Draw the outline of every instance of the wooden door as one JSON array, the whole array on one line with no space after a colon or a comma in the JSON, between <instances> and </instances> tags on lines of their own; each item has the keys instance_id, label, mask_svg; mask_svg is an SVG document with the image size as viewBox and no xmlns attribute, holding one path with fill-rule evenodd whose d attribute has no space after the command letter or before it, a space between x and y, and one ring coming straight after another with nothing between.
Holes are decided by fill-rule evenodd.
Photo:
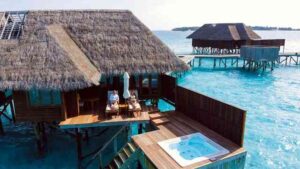
<instances>
[{"instance_id":1,"label":"wooden door","mask_svg":"<svg viewBox=\"0 0 300 169\"><path fill-rule=\"evenodd\" d=\"M76 91L71 91L69 92L64 92L63 95L63 103L65 115L66 118L75 117L73 116L78 116L79 114L79 99L78 95Z\"/></svg>"}]
</instances>

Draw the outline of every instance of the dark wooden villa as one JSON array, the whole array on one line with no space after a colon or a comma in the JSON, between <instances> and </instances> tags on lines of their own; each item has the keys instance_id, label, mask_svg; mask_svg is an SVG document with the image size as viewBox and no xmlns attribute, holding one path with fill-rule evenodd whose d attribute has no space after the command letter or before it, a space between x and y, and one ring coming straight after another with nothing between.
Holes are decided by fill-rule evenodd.
<instances>
[{"instance_id":1,"label":"dark wooden villa","mask_svg":"<svg viewBox=\"0 0 300 169\"><path fill-rule=\"evenodd\" d=\"M21 122L25 121L32 122L36 131L39 149L43 149L43 141L45 141L45 125L56 121L61 129L72 131L76 137L78 154L78 168L83 168L87 166L93 161L98 159L100 168L130 168L131 162L142 162L143 168L179 168L216 167L216 165L238 165L240 169L244 167L246 151L243 146L244 131L246 112L243 110L181 87L177 86L176 79L164 73L171 72L184 71L190 69L187 65L176 57L172 51L165 45L144 25L129 11L122 10L63 10L59 11L17 11L1 13L0 35L0 104L1 109L0 114L9 118L4 109L9 106L13 109L11 121ZM227 154L212 159L208 158L187 167L180 166L163 150L157 151L159 141L190 134L197 132L201 133L210 139L228 150ZM157 99L164 99L175 106L176 110L167 114L161 113L143 103L139 113L128 114L130 107L122 97L125 84L122 76L126 71L130 75L129 88L137 92L139 100L151 99L154 106ZM114 125L122 126L117 133L111 133L112 137L102 148L92 153L84 155L81 147L82 136L89 128ZM126 128L133 123L138 124L151 123L156 131L138 135L133 140L121 145L117 143L121 132L126 132L126 139L129 135ZM107 115L108 90L116 90L120 95L120 111L115 115ZM88 163L82 164L85 159L89 159ZM141 124L138 131L142 131ZM113 157L108 156L113 152Z\"/></svg>"},{"instance_id":2,"label":"dark wooden villa","mask_svg":"<svg viewBox=\"0 0 300 169\"><path fill-rule=\"evenodd\" d=\"M218 23L216 24L205 24L186 38L192 38L192 45L194 49L194 54L235 54L239 53L241 46L246 45L256 45L271 46L275 46L280 47L285 45L285 39L263 39L257 34L248 26L242 23Z\"/></svg>"},{"instance_id":3,"label":"dark wooden villa","mask_svg":"<svg viewBox=\"0 0 300 169\"><path fill-rule=\"evenodd\" d=\"M158 78L158 75L165 72L186 70L189 68L182 62L129 11L102 11L30 11L25 13L25 18L21 26L22 28L19 39L6 39L1 40L0 80L0 90L13 90L17 121L44 121L63 120L67 118L79 115L84 112L77 110L77 97L83 99L96 96L102 92L104 96L103 102L106 102L106 90L113 89L117 90L121 93L123 83L120 79L124 72L128 72L132 76L131 81L131 88L138 88L142 97L158 96L158 89L154 89L160 85L151 86L151 82ZM7 20L10 20L16 12L6 12L4 15ZM145 79L150 79L147 84L140 84ZM0 31L6 31L8 24Z\"/></svg>"}]
</instances>

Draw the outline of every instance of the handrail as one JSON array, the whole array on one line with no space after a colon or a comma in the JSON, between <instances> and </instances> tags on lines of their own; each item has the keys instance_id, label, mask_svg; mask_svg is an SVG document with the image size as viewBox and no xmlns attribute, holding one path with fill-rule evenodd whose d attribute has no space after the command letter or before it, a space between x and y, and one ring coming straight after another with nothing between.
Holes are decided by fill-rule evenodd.
<instances>
[{"instance_id":1,"label":"handrail","mask_svg":"<svg viewBox=\"0 0 300 169\"><path fill-rule=\"evenodd\" d=\"M102 166L102 159L101 154L108 146L108 144L109 146L111 142L112 143L119 134L128 127L129 122L128 122L117 131L119 132L117 132L111 137L109 141L108 141L102 146L100 150L95 153L91 159L87 162L86 167L92 162L96 159L97 156L99 156L100 160L100 169Z\"/></svg>"},{"instance_id":2,"label":"handrail","mask_svg":"<svg viewBox=\"0 0 300 169\"><path fill-rule=\"evenodd\" d=\"M127 128L125 127L129 126L127 124L129 123L127 123L116 133L115 134L109 141L104 144L104 146L93 156L96 156L102 152L114 139L116 137L125 129Z\"/></svg>"}]
</instances>

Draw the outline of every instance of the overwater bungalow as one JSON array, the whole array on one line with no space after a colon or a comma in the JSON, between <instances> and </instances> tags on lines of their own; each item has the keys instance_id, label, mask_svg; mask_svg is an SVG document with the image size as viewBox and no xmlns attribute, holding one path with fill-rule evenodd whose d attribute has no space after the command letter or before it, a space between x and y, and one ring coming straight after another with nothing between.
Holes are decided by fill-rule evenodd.
<instances>
[{"instance_id":1,"label":"overwater bungalow","mask_svg":"<svg viewBox=\"0 0 300 169\"><path fill-rule=\"evenodd\" d=\"M284 51L285 39L262 39L258 34L253 31L251 27L247 26L243 23L217 23L215 24L205 24L198 29L186 38L192 38L192 45L194 49L194 54L236 54L240 53L240 48L245 45L257 45L283 47Z\"/></svg>"},{"instance_id":2,"label":"overwater bungalow","mask_svg":"<svg viewBox=\"0 0 300 169\"><path fill-rule=\"evenodd\" d=\"M99 168L217 168L221 166L228 166L239 169L244 168L246 153L243 145L246 111L185 88L178 86L176 78L171 76L168 72L179 72L189 70L188 66L183 62L128 10L60 10L58 11L14 11L1 13L0 36L0 88L1 92L0 103L0 116L16 122L33 122L36 135L38 149L43 153L47 134L44 127L57 125L59 130L63 130L74 137L77 144L78 168L87 168L92 162L97 161ZM91 128L121 126L117 133L111 133L111 138L99 149L87 154L83 154L83 136L88 137ZM174 106L175 110L161 113L157 107L157 99L162 99ZM138 124L139 135L132 136L128 131L131 124ZM7 106L12 109L11 116L6 112ZM117 94L119 99L112 100Z\"/></svg>"}]
</instances>

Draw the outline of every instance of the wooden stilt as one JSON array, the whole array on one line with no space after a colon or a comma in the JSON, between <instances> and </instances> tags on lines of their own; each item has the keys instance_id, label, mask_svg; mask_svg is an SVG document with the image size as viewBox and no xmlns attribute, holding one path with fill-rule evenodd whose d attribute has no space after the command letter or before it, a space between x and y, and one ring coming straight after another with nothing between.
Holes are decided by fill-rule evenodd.
<instances>
[{"instance_id":1,"label":"wooden stilt","mask_svg":"<svg viewBox=\"0 0 300 169\"><path fill-rule=\"evenodd\" d=\"M143 133L142 128L143 130L143 124L141 123L139 124L138 125L138 134L142 134Z\"/></svg>"},{"instance_id":2,"label":"wooden stilt","mask_svg":"<svg viewBox=\"0 0 300 169\"><path fill-rule=\"evenodd\" d=\"M200 68L201 64L201 58L199 58L199 62L198 65Z\"/></svg>"},{"instance_id":3,"label":"wooden stilt","mask_svg":"<svg viewBox=\"0 0 300 169\"><path fill-rule=\"evenodd\" d=\"M5 134L4 131L1 117L0 115L0 136L3 136Z\"/></svg>"},{"instance_id":4,"label":"wooden stilt","mask_svg":"<svg viewBox=\"0 0 300 169\"><path fill-rule=\"evenodd\" d=\"M252 69L251 68L251 61L248 61L248 70Z\"/></svg>"},{"instance_id":5,"label":"wooden stilt","mask_svg":"<svg viewBox=\"0 0 300 169\"><path fill-rule=\"evenodd\" d=\"M215 69L216 65L216 59L214 57L214 62L213 66Z\"/></svg>"},{"instance_id":6,"label":"wooden stilt","mask_svg":"<svg viewBox=\"0 0 300 169\"><path fill-rule=\"evenodd\" d=\"M41 127L40 122L38 122L34 124L34 129L36 137L36 141L38 153L40 157L42 157L44 153L43 152L43 146L41 132Z\"/></svg>"},{"instance_id":7,"label":"wooden stilt","mask_svg":"<svg viewBox=\"0 0 300 169\"><path fill-rule=\"evenodd\" d=\"M85 140L88 144L89 142L89 137L88 130L85 130Z\"/></svg>"},{"instance_id":8,"label":"wooden stilt","mask_svg":"<svg viewBox=\"0 0 300 169\"><path fill-rule=\"evenodd\" d=\"M47 145L48 141L46 132L45 123L43 122L41 122L41 131L43 146L43 151L45 152L47 149Z\"/></svg>"},{"instance_id":9,"label":"wooden stilt","mask_svg":"<svg viewBox=\"0 0 300 169\"><path fill-rule=\"evenodd\" d=\"M14 107L12 99L10 102L10 106L11 110L12 120L14 124L16 123L15 114Z\"/></svg>"},{"instance_id":10,"label":"wooden stilt","mask_svg":"<svg viewBox=\"0 0 300 169\"><path fill-rule=\"evenodd\" d=\"M77 163L78 169L81 169L82 156L82 152L81 137L82 137L80 132L79 129L75 129L76 136L77 150L77 161L78 159Z\"/></svg>"},{"instance_id":11,"label":"wooden stilt","mask_svg":"<svg viewBox=\"0 0 300 169\"><path fill-rule=\"evenodd\" d=\"M142 161L138 160L137 165L137 169L143 169L142 164L141 166L141 162Z\"/></svg>"}]
</instances>

